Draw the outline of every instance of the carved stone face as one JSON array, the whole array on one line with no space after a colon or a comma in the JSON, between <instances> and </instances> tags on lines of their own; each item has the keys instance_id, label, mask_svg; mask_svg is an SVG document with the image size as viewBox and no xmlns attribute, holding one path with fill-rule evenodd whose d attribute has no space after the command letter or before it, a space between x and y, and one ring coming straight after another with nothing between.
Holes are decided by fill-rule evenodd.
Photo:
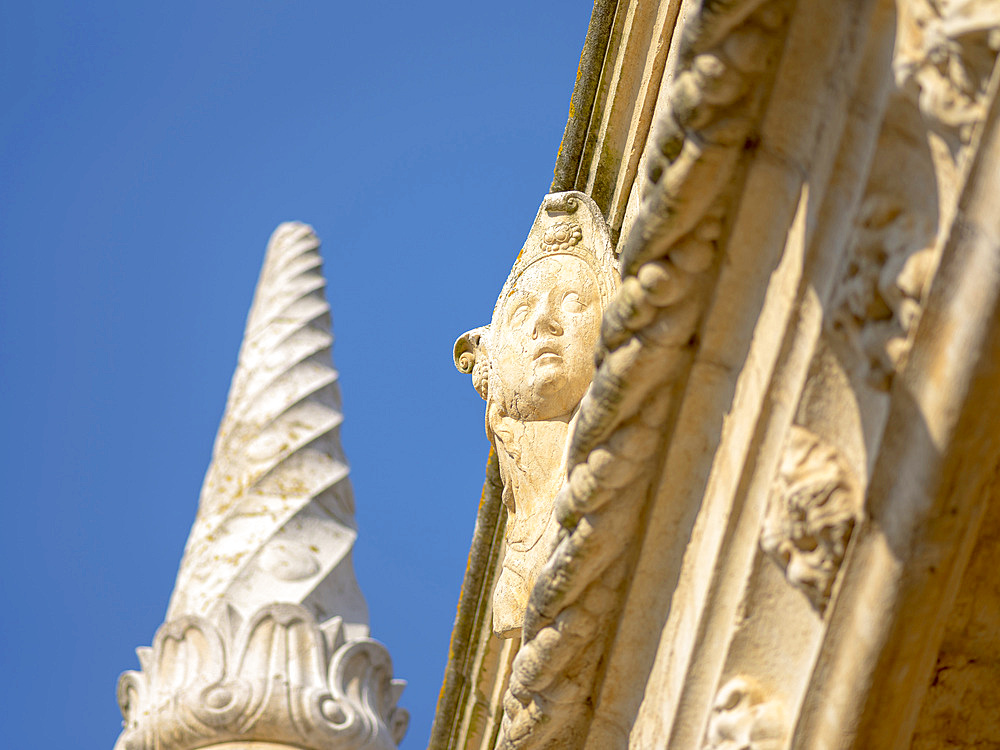
<instances>
[{"instance_id":1,"label":"carved stone face","mask_svg":"<svg viewBox=\"0 0 1000 750\"><path fill-rule=\"evenodd\" d=\"M861 505L863 495L853 472L836 449L805 428L793 424L764 520L760 542L761 548L781 567L790 583L804 592L813 605L822 612L828 603L837 573L842 563Z\"/></svg>"},{"instance_id":2,"label":"carved stone face","mask_svg":"<svg viewBox=\"0 0 1000 750\"><path fill-rule=\"evenodd\" d=\"M599 332L602 309L597 282L593 272L585 261L570 255L561 254L542 258L529 266L518 279L512 292L502 306L494 323L495 334L493 360L496 396L510 416L523 421L548 420L568 416L580 401L594 374L593 351Z\"/></svg>"}]
</instances>

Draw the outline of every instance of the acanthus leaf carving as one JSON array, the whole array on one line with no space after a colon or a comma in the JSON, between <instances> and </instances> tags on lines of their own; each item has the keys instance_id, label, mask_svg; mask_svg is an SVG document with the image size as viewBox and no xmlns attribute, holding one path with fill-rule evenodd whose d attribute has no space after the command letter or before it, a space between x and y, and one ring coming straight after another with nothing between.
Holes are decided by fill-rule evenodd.
<instances>
[{"instance_id":1,"label":"acanthus leaf carving","mask_svg":"<svg viewBox=\"0 0 1000 750\"><path fill-rule=\"evenodd\" d=\"M805 428L792 425L780 467L772 489L760 539L760 547L783 571L789 582L804 593L814 607L822 613L828 604L836 577L846 554L847 546L860 515L863 498L861 487L853 472L836 449Z\"/></svg>"},{"instance_id":2,"label":"acanthus leaf carving","mask_svg":"<svg viewBox=\"0 0 1000 750\"><path fill-rule=\"evenodd\" d=\"M986 91L1000 45L1000 4L995 0L911 0L901 6L902 25L893 66L897 84L902 91L911 97L935 132L945 139L953 155L970 142L974 126L984 118Z\"/></svg>"},{"instance_id":3,"label":"acanthus leaf carving","mask_svg":"<svg viewBox=\"0 0 1000 750\"><path fill-rule=\"evenodd\" d=\"M265 605L239 626L219 613L216 623L200 615L187 615L168 622L158 630L151 649L141 649L142 670L123 673L117 693L125 724L115 750L193 750L228 741L253 741L285 743L309 750L394 750L409 724L407 710L395 706L405 682L393 679L389 652L378 642L368 638L345 639L342 620L335 618L320 626L305 608L290 603Z\"/></svg>"}]
</instances>

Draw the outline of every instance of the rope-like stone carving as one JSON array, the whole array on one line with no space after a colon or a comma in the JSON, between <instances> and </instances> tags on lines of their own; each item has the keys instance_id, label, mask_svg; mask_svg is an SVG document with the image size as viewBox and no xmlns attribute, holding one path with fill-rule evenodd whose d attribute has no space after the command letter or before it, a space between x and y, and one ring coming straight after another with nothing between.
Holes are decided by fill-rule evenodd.
<instances>
[{"instance_id":1,"label":"rope-like stone carving","mask_svg":"<svg viewBox=\"0 0 1000 750\"><path fill-rule=\"evenodd\" d=\"M555 511L561 525L558 543L534 586L525 617L522 648L515 659L506 695L500 746L507 749L578 747L590 722L596 680L619 613L650 490L658 472L648 459L661 451L674 396L685 378L696 342L696 331L717 274L722 220L734 197L742 157L753 151L757 141L756 128L785 36L790 0L704 2L685 27L679 69L669 94L670 108L655 124L645 152L646 172L639 191L641 205L636 221L621 245L622 287L604 314L595 379L582 401L569 446L568 479L556 498Z\"/></svg>"},{"instance_id":2,"label":"rope-like stone carving","mask_svg":"<svg viewBox=\"0 0 1000 750\"><path fill-rule=\"evenodd\" d=\"M301 603L321 621L333 615L341 616L352 635L367 635L367 608L354 576L350 555L356 535L353 495L339 435L342 414L337 372L331 362L332 335L318 240L309 226L288 222L277 229L270 240L211 463L202 490L197 517L189 537L168 612L168 620L190 613L208 617L220 600L229 603L245 615L272 601Z\"/></svg>"}]
</instances>

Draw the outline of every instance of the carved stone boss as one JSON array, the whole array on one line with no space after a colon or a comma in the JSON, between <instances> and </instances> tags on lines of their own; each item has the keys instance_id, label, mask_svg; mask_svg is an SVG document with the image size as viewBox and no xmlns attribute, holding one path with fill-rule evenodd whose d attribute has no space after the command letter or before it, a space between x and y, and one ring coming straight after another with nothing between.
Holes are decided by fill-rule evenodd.
<instances>
[{"instance_id":1,"label":"carved stone boss","mask_svg":"<svg viewBox=\"0 0 1000 750\"><path fill-rule=\"evenodd\" d=\"M787 728L782 704L778 700L768 699L764 691L756 681L746 676L738 676L731 679L720 688L715 697L703 750L779 750L784 744Z\"/></svg>"},{"instance_id":2,"label":"carved stone boss","mask_svg":"<svg viewBox=\"0 0 1000 750\"><path fill-rule=\"evenodd\" d=\"M493 594L494 632L509 637L520 631L531 588L552 547L558 527L552 508L555 496L566 479L566 447L568 432L594 373L594 355L604 309L616 291L619 280L607 228L596 204L581 192L552 193L544 199L526 241L497 300L490 325L467 332L455 344L455 362L459 370L472 375L474 386L487 403L486 430L498 454L507 519L502 569Z\"/></svg>"},{"instance_id":3,"label":"carved stone boss","mask_svg":"<svg viewBox=\"0 0 1000 750\"><path fill-rule=\"evenodd\" d=\"M308 225L281 224L270 241L215 448L167 616L151 647L137 649L142 670L123 673L117 691L125 725L115 750L191 750L229 742L263 742L309 750L392 750L405 734L409 714L395 704L406 683L392 679L392 662L384 646L368 637L367 608L352 571L351 552L356 533L352 490L338 432L342 417L337 373L331 362L332 335L318 240Z\"/></svg>"},{"instance_id":4,"label":"carved stone boss","mask_svg":"<svg viewBox=\"0 0 1000 750\"><path fill-rule=\"evenodd\" d=\"M805 428L792 425L777 477L773 486L760 541L761 547L782 569L791 584L802 591L821 613L825 610L863 502L862 490L853 472L836 449Z\"/></svg>"}]
</instances>

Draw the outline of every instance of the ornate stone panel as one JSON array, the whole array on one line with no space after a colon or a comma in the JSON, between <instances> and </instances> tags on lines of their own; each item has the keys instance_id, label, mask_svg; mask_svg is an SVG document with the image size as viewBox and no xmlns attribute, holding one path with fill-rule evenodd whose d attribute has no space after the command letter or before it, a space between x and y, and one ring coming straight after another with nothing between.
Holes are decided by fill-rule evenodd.
<instances>
[{"instance_id":1,"label":"ornate stone panel","mask_svg":"<svg viewBox=\"0 0 1000 750\"><path fill-rule=\"evenodd\" d=\"M142 671L126 672L119 681L118 694L125 725L115 750L191 750L224 741L263 741L286 744L307 750L392 750L402 738L408 723L408 712L395 706L405 683L392 679L392 665L386 648L372 639L345 640L343 621L336 617L320 626L305 608L290 604L271 604L259 610L243 623L234 608L223 609L215 621L192 614L166 623L157 631L152 648L139 649Z\"/></svg>"},{"instance_id":2,"label":"ornate stone panel","mask_svg":"<svg viewBox=\"0 0 1000 750\"><path fill-rule=\"evenodd\" d=\"M821 613L826 607L838 572L846 554L846 548L861 511L863 495L856 477L838 451L804 427L792 426L769 502L760 541L761 547L782 569L791 584L802 591Z\"/></svg>"}]
</instances>

